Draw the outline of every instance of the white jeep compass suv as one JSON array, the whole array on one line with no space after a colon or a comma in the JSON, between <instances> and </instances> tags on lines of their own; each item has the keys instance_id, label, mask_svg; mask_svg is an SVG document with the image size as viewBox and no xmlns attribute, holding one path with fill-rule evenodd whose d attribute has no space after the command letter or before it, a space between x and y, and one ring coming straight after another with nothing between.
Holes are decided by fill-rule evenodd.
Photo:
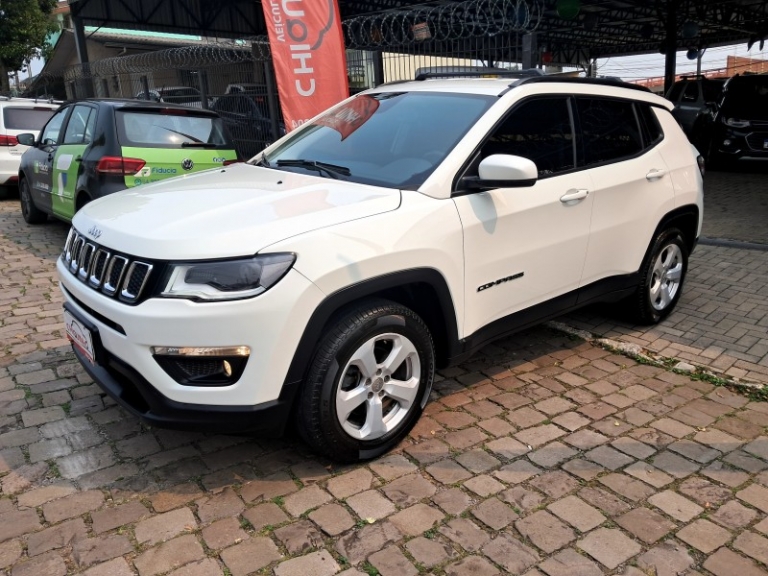
<instances>
[{"instance_id":1,"label":"white jeep compass suv","mask_svg":"<svg viewBox=\"0 0 768 576\"><path fill-rule=\"evenodd\" d=\"M671 115L671 103L644 90L614 81L532 77L514 80L495 78L430 79L384 85L352 97L282 138L251 161L125 191L92 202L76 214L58 269L64 295L67 332L85 369L119 404L151 425L193 429L280 431L291 418L312 448L342 462L372 458L395 446L416 422L429 397L435 369L462 360L494 339L593 302L623 301L639 322L655 323L669 314L680 298L690 254L696 244L702 222L702 180L696 153Z\"/></svg>"}]
</instances>

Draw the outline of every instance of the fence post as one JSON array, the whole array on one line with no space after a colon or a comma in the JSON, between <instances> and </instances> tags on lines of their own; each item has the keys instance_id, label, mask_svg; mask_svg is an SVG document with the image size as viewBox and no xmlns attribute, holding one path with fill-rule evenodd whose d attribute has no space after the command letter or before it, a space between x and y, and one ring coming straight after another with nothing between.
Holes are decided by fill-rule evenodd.
<instances>
[{"instance_id":1,"label":"fence post","mask_svg":"<svg viewBox=\"0 0 768 576\"><path fill-rule=\"evenodd\" d=\"M150 96L148 83L148 79L146 75L142 75L140 79L141 81L142 87L144 94L144 99L148 101L150 100Z\"/></svg>"},{"instance_id":2,"label":"fence post","mask_svg":"<svg viewBox=\"0 0 768 576\"><path fill-rule=\"evenodd\" d=\"M279 110L277 99L277 90L271 56L269 60L264 61L263 69L267 94L268 107L270 118L273 141L275 141L280 137L279 122L278 120ZM286 131L290 128L286 126Z\"/></svg>"},{"instance_id":3,"label":"fence post","mask_svg":"<svg viewBox=\"0 0 768 576\"><path fill-rule=\"evenodd\" d=\"M201 96L201 108L207 110L208 108L208 92L206 71L202 69L198 70L199 89Z\"/></svg>"},{"instance_id":4,"label":"fence post","mask_svg":"<svg viewBox=\"0 0 768 576\"><path fill-rule=\"evenodd\" d=\"M534 32L523 35L522 40L522 48L523 52L522 57L522 68L527 69L536 68L538 61L538 50L536 33Z\"/></svg>"},{"instance_id":5,"label":"fence post","mask_svg":"<svg viewBox=\"0 0 768 576\"><path fill-rule=\"evenodd\" d=\"M109 83L107 78L103 78L101 82L102 82L102 88L104 93L104 97L109 97L110 95L109 87Z\"/></svg>"},{"instance_id":6,"label":"fence post","mask_svg":"<svg viewBox=\"0 0 768 576\"><path fill-rule=\"evenodd\" d=\"M90 67L83 21L79 16L72 18L74 30L76 49L82 73L84 74L85 78L81 80L80 84L83 88L84 92L83 97L93 97L93 85L90 71Z\"/></svg>"},{"instance_id":7,"label":"fence post","mask_svg":"<svg viewBox=\"0 0 768 576\"><path fill-rule=\"evenodd\" d=\"M385 79L383 61L383 53L380 49L372 53L373 59L374 87L378 86L384 83Z\"/></svg>"}]
</instances>

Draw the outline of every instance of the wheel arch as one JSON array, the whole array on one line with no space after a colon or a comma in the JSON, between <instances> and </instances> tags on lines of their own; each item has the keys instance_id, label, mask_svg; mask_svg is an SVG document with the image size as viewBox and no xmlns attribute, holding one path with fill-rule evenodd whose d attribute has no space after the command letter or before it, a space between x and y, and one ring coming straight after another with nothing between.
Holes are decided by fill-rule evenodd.
<instances>
[{"instance_id":1,"label":"wheel arch","mask_svg":"<svg viewBox=\"0 0 768 576\"><path fill-rule=\"evenodd\" d=\"M91 195L87 191L83 189L79 189L75 195L75 212L79 211L82 207L93 199Z\"/></svg>"},{"instance_id":2,"label":"wheel arch","mask_svg":"<svg viewBox=\"0 0 768 576\"><path fill-rule=\"evenodd\" d=\"M325 329L352 305L369 298L382 298L396 302L411 309L422 318L429 328L435 344L437 366L444 367L457 353L459 345L455 306L446 281L436 269L418 268L375 277L342 289L330 295L317 307L306 326L290 365L285 383L292 384L302 382L313 359L317 345Z\"/></svg>"},{"instance_id":3,"label":"wheel arch","mask_svg":"<svg viewBox=\"0 0 768 576\"><path fill-rule=\"evenodd\" d=\"M672 227L676 227L682 232L689 254L693 251L698 240L698 228L700 215L700 211L698 206L694 204L690 204L675 209L666 214L660 221L653 234L652 239L656 237L662 230ZM646 258L651 248L650 244L646 256Z\"/></svg>"}]
</instances>

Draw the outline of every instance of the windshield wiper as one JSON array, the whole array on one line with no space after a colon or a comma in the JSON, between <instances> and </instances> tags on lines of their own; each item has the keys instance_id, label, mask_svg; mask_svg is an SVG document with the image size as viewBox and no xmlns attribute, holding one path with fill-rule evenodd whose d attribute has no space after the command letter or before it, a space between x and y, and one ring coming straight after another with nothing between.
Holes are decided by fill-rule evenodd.
<instances>
[{"instance_id":1,"label":"windshield wiper","mask_svg":"<svg viewBox=\"0 0 768 576\"><path fill-rule=\"evenodd\" d=\"M351 171L347 167L319 161L304 159L282 159L277 161L277 166L282 167L298 167L317 170L317 171L326 173L333 178L338 178L339 175L346 176L351 176Z\"/></svg>"},{"instance_id":2,"label":"windshield wiper","mask_svg":"<svg viewBox=\"0 0 768 576\"><path fill-rule=\"evenodd\" d=\"M199 139L191 135L169 128L163 126L159 126L159 128L182 136L192 141L192 143L204 143Z\"/></svg>"},{"instance_id":3,"label":"windshield wiper","mask_svg":"<svg viewBox=\"0 0 768 576\"><path fill-rule=\"evenodd\" d=\"M272 166L271 165L267 158L266 154L262 153L260 157L258 158L248 162L248 164L270 168Z\"/></svg>"}]
</instances>

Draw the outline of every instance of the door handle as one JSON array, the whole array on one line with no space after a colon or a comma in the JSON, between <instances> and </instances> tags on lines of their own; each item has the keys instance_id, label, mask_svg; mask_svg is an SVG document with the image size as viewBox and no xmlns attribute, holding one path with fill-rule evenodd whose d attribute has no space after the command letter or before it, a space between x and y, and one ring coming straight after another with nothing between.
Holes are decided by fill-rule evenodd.
<instances>
[{"instance_id":1,"label":"door handle","mask_svg":"<svg viewBox=\"0 0 768 576\"><path fill-rule=\"evenodd\" d=\"M564 195L560 198L561 202L565 203L582 200L588 196L590 192L586 189L571 189Z\"/></svg>"},{"instance_id":2,"label":"door handle","mask_svg":"<svg viewBox=\"0 0 768 576\"><path fill-rule=\"evenodd\" d=\"M646 175L646 179L650 181L661 178L662 177L666 175L667 171L662 169L651 169Z\"/></svg>"}]
</instances>

